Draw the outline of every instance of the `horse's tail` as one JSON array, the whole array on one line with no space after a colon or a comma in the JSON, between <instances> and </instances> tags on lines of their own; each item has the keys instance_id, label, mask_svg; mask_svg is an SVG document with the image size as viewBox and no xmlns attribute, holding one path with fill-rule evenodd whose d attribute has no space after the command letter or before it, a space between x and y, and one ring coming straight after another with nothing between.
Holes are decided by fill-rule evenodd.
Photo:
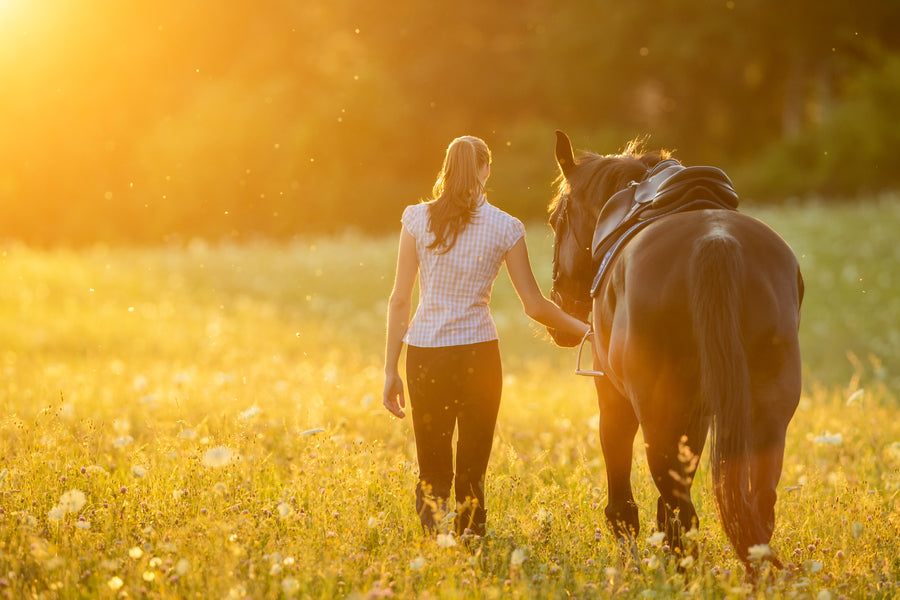
<instances>
[{"instance_id":1,"label":"horse's tail","mask_svg":"<svg viewBox=\"0 0 900 600\"><path fill-rule=\"evenodd\" d=\"M715 500L723 527L738 555L746 560L749 546L768 542L750 498L750 448L751 408L750 378L741 325L742 303L742 284L745 269L742 249L739 240L724 232L709 233L696 240L691 259L690 285L693 326L698 345L701 386L701 406L711 420L710 458Z\"/></svg>"}]
</instances>

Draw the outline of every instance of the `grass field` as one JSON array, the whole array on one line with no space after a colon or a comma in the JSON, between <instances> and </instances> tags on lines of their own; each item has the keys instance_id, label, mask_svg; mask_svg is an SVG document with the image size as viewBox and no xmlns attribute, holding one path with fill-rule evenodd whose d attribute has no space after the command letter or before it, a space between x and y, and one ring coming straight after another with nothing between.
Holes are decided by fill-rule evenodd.
<instances>
[{"instance_id":1,"label":"grass field","mask_svg":"<svg viewBox=\"0 0 900 600\"><path fill-rule=\"evenodd\" d=\"M606 489L591 382L573 375L574 351L553 347L542 330L525 319L505 275L498 280L493 304L505 365L504 396L488 478L489 535L477 549L465 549L451 537L422 538L412 500L416 471L411 422L392 419L381 407L383 322L395 257L395 236L373 239L358 235L234 246L193 242L183 247L38 250L7 243L0 251L0 598L670 598L879 598L900 597L900 268L900 198L843 207L813 205L749 211L773 225L798 253L807 283L803 318L804 394L789 434L773 547L790 565L750 587L717 522L704 461L693 493L702 520L694 562L668 559L652 529L656 498L638 441L634 479L642 520L638 564L621 556L603 521ZM549 285L549 228L534 223L527 236L539 282Z\"/></svg>"}]
</instances>

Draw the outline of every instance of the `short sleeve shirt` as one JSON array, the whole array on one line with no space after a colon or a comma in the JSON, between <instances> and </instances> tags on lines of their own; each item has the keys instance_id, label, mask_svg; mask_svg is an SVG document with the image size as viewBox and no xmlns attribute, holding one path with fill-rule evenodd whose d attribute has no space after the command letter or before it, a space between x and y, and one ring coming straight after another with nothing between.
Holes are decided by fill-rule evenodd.
<instances>
[{"instance_id":1,"label":"short sleeve shirt","mask_svg":"<svg viewBox=\"0 0 900 600\"><path fill-rule=\"evenodd\" d=\"M419 304L404 340L410 345L421 347L440 347L478 343L497 339L497 331L489 310L492 287L507 253L525 234L524 226L519 220L490 204L482 197L470 222L458 236L453 247L443 254L427 248L435 238L429 227L428 203L407 206L400 220L416 241L416 250L419 267Z\"/></svg>"}]
</instances>

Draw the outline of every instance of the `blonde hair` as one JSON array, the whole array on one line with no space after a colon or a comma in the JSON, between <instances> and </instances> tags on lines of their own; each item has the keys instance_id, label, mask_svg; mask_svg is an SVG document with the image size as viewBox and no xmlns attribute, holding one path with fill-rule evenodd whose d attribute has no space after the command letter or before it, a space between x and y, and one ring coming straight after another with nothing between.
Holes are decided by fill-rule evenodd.
<instances>
[{"instance_id":1,"label":"blonde hair","mask_svg":"<svg viewBox=\"0 0 900 600\"><path fill-rule=\"evenodd\" d=\"M491 164L491 153L485 141L471 135L455 138L447 148L442 169L437 178L432 191L434 200L429 206L430 229L436 238L428 247L443 252L449 251L453 246L458 236L470 221L476 207L475 201L485 192L480 176L484 168Z\"/></svg>"}]
</instances>

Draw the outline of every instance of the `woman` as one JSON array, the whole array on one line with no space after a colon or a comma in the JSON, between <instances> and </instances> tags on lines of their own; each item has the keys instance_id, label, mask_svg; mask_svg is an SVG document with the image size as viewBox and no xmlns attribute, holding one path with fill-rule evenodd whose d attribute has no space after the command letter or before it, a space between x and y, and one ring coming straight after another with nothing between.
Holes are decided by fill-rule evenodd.
<instances>
[{"instance_id":1,"label":"woman","mask_svg":"<svg viewBox=\"0 0 900 600\"><path fill-rule=\"evenodd\" d=\"M541 324L583 336L590 326L567 314L542 295L531 270L521 222L485 201L484 187L490 173L491 154L486 144L479 138L466 136L455 139L447 148L443 167L433 188L433 200L408 207L403 212L396 277L389 302L383 404L395 416L404 418L405 396L398 366L403 341L407 343L407 377L419 467L419 480L416 490L416 507L424 530L431 533L447 508L453 476L452 435L458 423L455 490L456 508L455 528L458 536L468 529L475 534L484 536L486 519L484 483L500 401L502 376L496 328L488 308L492 286L503 261L527 315ZM413 321L409 321L413 288L418 273L421 279L419 302Z\"/></svg>"}]
</instances>

